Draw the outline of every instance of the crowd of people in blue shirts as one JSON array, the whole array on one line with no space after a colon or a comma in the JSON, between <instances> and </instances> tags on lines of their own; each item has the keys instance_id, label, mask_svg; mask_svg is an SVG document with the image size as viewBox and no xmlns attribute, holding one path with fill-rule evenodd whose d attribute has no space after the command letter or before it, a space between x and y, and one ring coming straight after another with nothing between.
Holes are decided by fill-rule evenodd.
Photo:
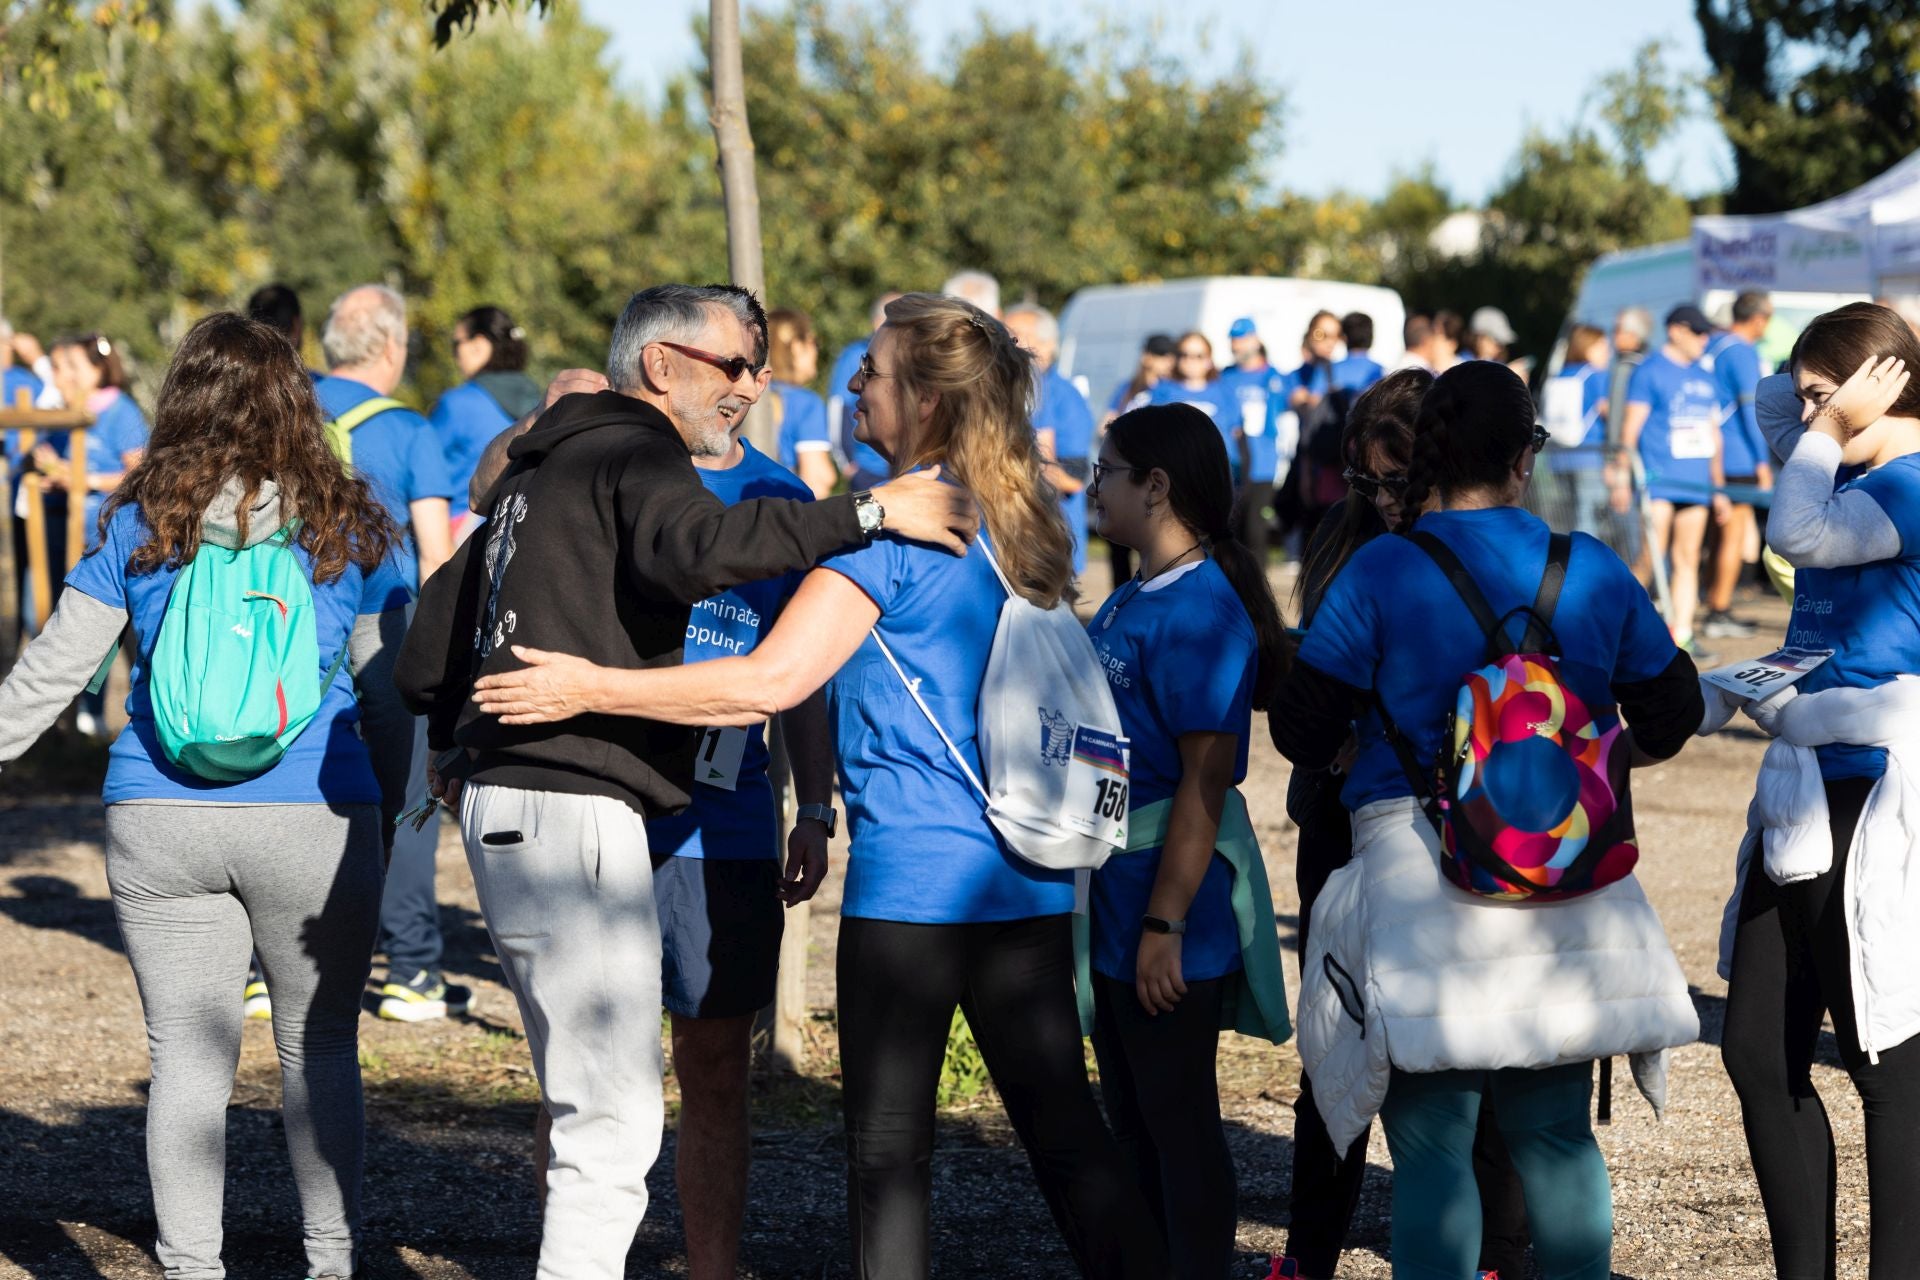
<instances>
[{"instance_id":1,"label":"crowd of people in blue shirts","mask_svg":"<svg viewBox=\"0 0 1920 1280\"><path fill-rule=\"evenodd\" d=\"M378 284L333 299L309 371L299 298L279 285L193 326L164 377L150 429L109 339L5 337L8 394L89 411L88 548L0 693L0 762L19 757L131 633L130 721L108 755L107 879L147 1016L153 1066L148 1158L168 1275L220 1275L225 1105L244 1016L272 1020L312 1280L357 1274L364 1133L355 1027L376 948L389 960L375 1011L403 1023L466 1013L474 993L445 980L434 878L438 805L452 808L541 1083L542 1276L618 1277L642 1216L664 1121L662 1016L684 1095L678 1160L691 1273L736 1273L746 1190L751 1020L774 997L783 911L819 889L842 797L851 834L836 985L855 1271L910 1280L932 1270L933 1092L956 1009L964 1012L1081 1274L1223 1278L1235 1268L1239 1188L1214 1071L1222 1028L1283 1042L1295 1029L1251 807L1254 711L1294 771L1284 807L1299 830L1301 1099L1295 1109L1291 1229L1275 1278L1335 1275L1377 1119L1392 1151L1394 1273L1461 1280L1535 1266L1555 1280L1610 1276L1613 1191L1591 1123L1594 1062L1623 1054L1656 1113L1668 1106L1667 1053L1700 1035L1685 976L1634 874L1628 779L1744 714L1770 739L1722 937L1729 991L1724 1043L1781 1276L1832 1278L1835 1148L1809 1074L1825 1013L1866 1110L1874 1274L1898 1275L1920 1248L1919 886L1908 885L1909 682L1920 675L1920 340L1885 308L1860 303L1814 320L1781 373L1761 378L1766 296L1742 294L1723 333L1693 306L1674 308L1656 352L1644 312L1571 334L1565 368L1537 400L1499 311L1411 316L1397 368L1373 361L1371 316L1314 314L1285 373L1250 318L1233 323L1226 369L1202 333L1151 337L1103 417L1058 369L1058 321L969 270L934 293L887 294L820 394L812 321L729 286L659 286L634 294L613 330L607 368L533 381L526 333L498 306L463 313L449 337L462 379L424 417L400 401L411 337L404 298ZM1005 601L1070 607L1093 533L1128 558L1083 630L1129 750L1109 755L1071 735L1061 757L1120 767L1127 846L1084 875L1023 859L984 802L983 700ZM176 589L208 551L234 558L266 546L293 558L319 645L312 717L273 762L241 778L198 774L173 751L154 696ZM1700 676L1691 625L1707 526L1731 542L1760 499L1791 593L1790 642L1827 655L1785 694L1739 696ZM1448 881L1469 819L1498 827L1481 862L1515 877L1496 894ZM1606 878L1519 904L1517 866L1555 873L1608 855ZM764 723L777 715L792 765L798 817L783 831ZM1275 533L1301 558L1289 635L1268 572ZM1651 559L1671 560L1676 617L1662 618L1644 586ZM1531 511L1535 486L1570 496L1571 533ZM9 461L62 483L58 443ZM774 457L743 438L747 412L773 415ZM1506 710L1473 724L1463 671ZM1706 627L1738 627L1714 577ZM1628 824L1607 837L1583 824L1602 802ZM1616 527L1645 502L1642 542Z\"/></svg>"}]
</instances>

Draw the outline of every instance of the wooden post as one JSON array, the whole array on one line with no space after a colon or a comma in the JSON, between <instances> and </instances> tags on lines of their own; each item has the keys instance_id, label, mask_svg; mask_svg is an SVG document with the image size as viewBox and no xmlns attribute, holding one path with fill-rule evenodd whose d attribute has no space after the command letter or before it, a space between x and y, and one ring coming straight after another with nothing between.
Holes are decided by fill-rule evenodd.
<instances>
[{"instance_id":1,"label":"wooden post","mask_svg":"<svg viewBox=\"0 0 1920 1280\"><path fill-rule=\"evenodd\" d=\"M87 468L87 428L82 426L71 429L68 442L69 468L67 498L68 513L65 563L65 569L70 572L78 563L87 542L86 508L90 491Z\"/></svg>"},{"instance_id":2,"label":"wooden post","mask_svg":"<svg viewBox=\"0 0 1920 1280\"><path fill-rule=\"evenodd\" d=\"M13 408L0 407L0 432L17 431L21 458L30 459L43 433L69 432L70 482L80 501L69 505L69 544L66 569L76 564L85 543L85 455L87 430L95 420L83 410L35 410L22 392L20 402ZM52 576L47 544L43 477L32 466L26 466L20 483L25 497L28 571L39 623L43 627L50 610Z\"/></svg>"},{"instance_id":3,"label":"wooden post","mask_svg":"<svg viewBox=\"0 0 1920 1280\"><path fill-rule=\"evenodd\" d=\"M20 609L17 548L15 544L12 502L12 470L4 449L0 447L0 504L6 508L0 515L0 674L9 671L18 657L20 640ZM24 387L17 394L17 407L21 412L31 411L31 395ZM0 444L4 444L6 432L0 430Z\"/></svg>"}]
</instances>

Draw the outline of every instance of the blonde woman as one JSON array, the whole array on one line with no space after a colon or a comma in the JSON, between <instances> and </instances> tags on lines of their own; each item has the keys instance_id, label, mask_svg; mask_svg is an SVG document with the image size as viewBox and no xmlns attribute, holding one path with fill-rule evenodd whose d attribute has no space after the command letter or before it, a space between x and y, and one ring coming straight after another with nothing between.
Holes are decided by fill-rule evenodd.
<instances>
[{"instance_id":1,"label":"blonde woman","mask_svg":"<svg viewBox=\"0 0 1920 1280\"><path fill-rule=\"evenodd\" d=\"M625 670L516 647L529 667L478 681L479 707L511 724L545 723L587 713L633 715L686 724L755 724L827 684L853 844L842 905L838 984L855 1274L874 1277L925 1277L930 1271L929 1226L935 1090L954 1010L963 1009L1052 1211L1083 1274L1108 1278L1167 1275L1166 1247L1094 1104L1084 1065L1072 984L1071 877L1025 864L997 839L977 794L875 641L882 638L977 774L976 707L1005 591L978 549L961 558L885 535L810 572L767 639L749 655L676 668ZM983 537L1018 592L1040 606L1056 605L1069 588L1071 544L1054 492L1046 484L1026 407L1032 376L1030 360L999 322L961 300L921 294L894 301L852 381L858 437L886 455L895 474L930 465L972 491L984 517Z\"/></svg>"}]
</instances>

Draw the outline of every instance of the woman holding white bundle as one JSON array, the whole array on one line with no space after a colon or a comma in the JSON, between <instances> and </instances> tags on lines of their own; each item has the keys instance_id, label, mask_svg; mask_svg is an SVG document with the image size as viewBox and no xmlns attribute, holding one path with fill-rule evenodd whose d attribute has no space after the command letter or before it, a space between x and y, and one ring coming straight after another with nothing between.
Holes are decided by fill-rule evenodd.
<instances>
[{"instance_id":1,"label":"woman holding white bundle","mask_svg":"<svg viewBox=\"0 0 1920 1280\"><path fill-rule=\"evenodd\" d=\"M1737 1092L1781 1280L1828 1280L1836 1274L1835 1150L1827 1118L1810 1075L1824 1016L1831 1014L1840 1058L1864 1104L1871 1211L1871 1276L1910 1275L1920 1250L1920 878L1911 874L1912 833L1920 816L1920 529L1920 386L1909 383L1920 346L1895 312L1859 302L1815 318L1798 341L1789 365L1806 426L1780 474L1769 529L1769 542L1796 570L1789 646L1833 654L1794 686L1747 710L1776 739L1763 764L1735 902L1729 906L1722 970L1730 980L1722 1056ZM1865 470L1835 486L1841 467Z\"/></svg>"}]
</instances>

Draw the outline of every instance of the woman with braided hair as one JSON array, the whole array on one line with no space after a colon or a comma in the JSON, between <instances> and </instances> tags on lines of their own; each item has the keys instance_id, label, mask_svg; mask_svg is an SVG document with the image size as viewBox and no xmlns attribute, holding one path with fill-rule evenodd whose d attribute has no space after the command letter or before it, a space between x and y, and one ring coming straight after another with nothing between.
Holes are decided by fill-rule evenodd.
<instances>
[{"instance_id":1,"label":"woman with braided hair","mask_svg":"<svg viewBox=\"0 0 1920 1280\"><path fill-rule=\"evenodd\" d=\"M1472 1160L1478 1114L1487 1098L1521 1179L1538 1267L1550 1280L1603 1280L1610 1274L1611 1198L1607 1172L1588 1121L1593 1059L1623 1053L1646 1055L1634 1072L1657 1107L1664 1101L1663 1049L1698 1036L1686 983L1653 910L1631 875L1583 896L1548 904L1481 897L1451 885L1439 872L1440 838L1425 809L1432 778L1401 761L1436 762L1465 674L1485 665L1490 639L1425 540L1437 540L1514 634L1548 571L1551 530L1519 505L1544 439L1526 385L1503 365L1474 361L1441 374L1420 404L1397 529L1414 537L1377 537L1359 549L1327 589L1270 713L1276 745L1299 767L1326 768L1358 723L1358 748L1341 797L1354 816L1354 860L1331 875L1316 904L1299 1008L1301 1056L1335 1149L1344 1150L1377 1111L1394 1157L1393 1261L1396 1277L1471 1280L1479 1254L1482 1216ZM1639 764L1670 758L1700 726L1704 707L1695 672L1626 566L1598 540L1573 534L1551 627L1563 685L1583 701L1602 734L1627 721L1617 746Z\"/></svg>"}]
</instances>

